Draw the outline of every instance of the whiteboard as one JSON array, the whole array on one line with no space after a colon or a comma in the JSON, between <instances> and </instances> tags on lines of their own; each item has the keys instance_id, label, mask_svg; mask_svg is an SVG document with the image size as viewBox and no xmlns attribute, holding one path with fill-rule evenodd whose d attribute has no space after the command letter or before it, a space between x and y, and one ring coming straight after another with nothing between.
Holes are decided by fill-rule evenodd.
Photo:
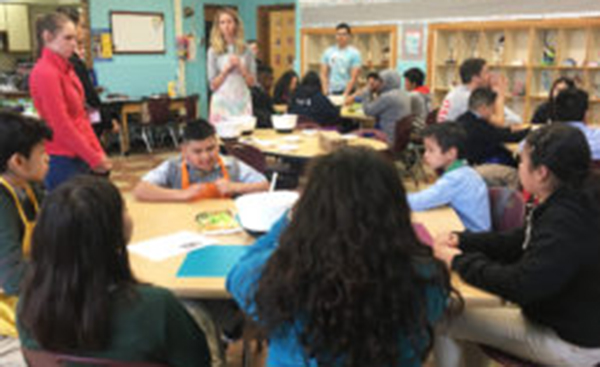
<instances>
[{"instance_id":1,"label":"whiteboard","mask_svg":"<svg viewBox=\"0 0 600 367\"><path fill-rule=\"evenodd\" d=\"M113 47L114 53L165 53L165 34L164 15L160 13L124 12L111 12L111 24Z\"/></svg>"}]
</instances>

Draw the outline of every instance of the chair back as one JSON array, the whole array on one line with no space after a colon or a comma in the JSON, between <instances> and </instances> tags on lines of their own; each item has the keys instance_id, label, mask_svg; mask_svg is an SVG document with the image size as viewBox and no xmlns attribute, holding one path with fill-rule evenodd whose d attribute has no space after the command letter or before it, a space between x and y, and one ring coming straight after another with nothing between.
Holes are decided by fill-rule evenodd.
<instances>
[{"instance_id":1,"label":"chair back","mask_svg":"<svg viewBox=\"0 0 600 367\"><path fill-rule=\"evenodd\" d=\"M74 356L57 353L27 349L23 348L22 350L24 358L30 367L63 367L72 365L102 367L169 367L166 365L157 363L145 362L132 362L118 361L100 358Z\"/></svg>"},{"instance_id":2,"label":"chair back","mask_svg":"<svg viewBox=\"0 0 600 367\"><path fill-rule=\"evenodd\" d=\"M515 190L505 187L490 187L489 192L490 206L491 212L492 226L493 230L502 232L522 226L524 222L525 212L525 203L522 194Z\"/></svg>"},{"instance_id":3,"label":"chair back","mask_svg":"<svg viewBox=\"0 0 600 367\"><path fill-rule=\"evenodd\" d=\"M155 98L150 98L146 99L143 108L143 117L142 122L153 125L163 125L168 123L172 120L171 116L170 105L170 98L162 96Z\"/></svg>"},{"instance_id":4,"label":"chair back","mask_svg":"<svg viewBox=\"0 0 600 367\"><path fill-rule=\"evenodd\" d=\"M267 170L267 164L265 156L262 151L250 145L237 142L232 142L230 143L226 143L225 147L228 153L238 159L247 164L259 172L264 174Z\"/></svg>"},{"instance_id":5,"label":"chair back","mask_svg":"<svg viewBox=\"0 0 600 367\"><path fill-rule=\"evenodd\" d=\"M437 121L437 117L439 110L439 108L437 108L429 112L425 120L425 125L428 126L435 124Z\"/></svg>"},{"instance_id":6,"label":"chair back","mask_svg":"<svg viewBox=\"0 0 600 367\"><path fill-rule=\"evenodd\" d=\"M391 151L395 154L402 153L408 146L411 140L411 134L413 127L414 115L411 114L406 116L397 122L395 126L395 136L394 143Z\"/></svg>"},{"instance_id":7,"label":"chair back","mask_svg":"<svg viewBox=\"0 0 600 367\"><path fill-rule=\"evenodd\" d=\"M198 114L197 109L198 111L198 105L199 95L195 94L189 96L185 98L184 104L185 106L185 120L188 121L194 120L197 118Z\"/></svg>"},{"instance_id":8,"label":"chair back","mask_svg":"<svg viewBox=\"0 0 600 367\"><path fill-rule=\"evenodd\" d=\"M592 167L592 169L596 170L600 170L600 160L595 160L597 161L592 161L591 165Z\"/></svg>"},{"instance_id":9,"label":"chair back","mask_svg":"<svg viewBox=\"0 0 600 367\"><path fill-rule=\"evenodd\" d=\"M315 130L317 130L322 128L323 127L319 124L313 121L310 121L306 120L302 122L298 122L297 126L295 127L299 130L317 129Z\"/></svg>"}]
</instances>

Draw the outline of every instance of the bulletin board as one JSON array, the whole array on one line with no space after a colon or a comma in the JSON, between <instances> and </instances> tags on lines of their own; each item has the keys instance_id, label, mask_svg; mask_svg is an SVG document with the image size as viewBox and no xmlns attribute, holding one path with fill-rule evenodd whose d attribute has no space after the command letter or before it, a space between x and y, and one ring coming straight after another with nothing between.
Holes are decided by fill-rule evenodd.
<instances>
[{"instance_id":1,"label":"bulletin board","mask_svg":"<svg viewBox=\"0 0 600 367\"><path fill-rule=\"evenodd\" d=\"M148 54L165 53L165 33L164 14L160 13L134 12L128 12L112 11L110 14L113 48L114 54Z\"/></svg>"}]
</instances>

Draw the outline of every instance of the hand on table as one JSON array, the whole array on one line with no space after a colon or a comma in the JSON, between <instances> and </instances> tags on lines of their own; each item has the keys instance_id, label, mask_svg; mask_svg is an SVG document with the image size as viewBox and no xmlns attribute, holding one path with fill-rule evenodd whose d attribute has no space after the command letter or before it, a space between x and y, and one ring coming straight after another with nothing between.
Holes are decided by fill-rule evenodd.
<instances>
[{"instance_id":1,"label":"hand on table","mask_svg":"<svg viewBox=\"0 0 600 367\"><path fill-rule=\"evenodd\" d=\"M237 192L237 184L225 179L222 178L217 180L214 183L218 190L222 195L228 195L233 194Z\"/></svg>"},{"instance_id":2,"label":"hand on table","mask_svg":"<svg viewBox=\"0 0 600 367\"><path fill-rule=\"evenodd\" d=\"M113 167L113 165L111 161L108 157L105 156L99 164L92 168L92 171L97 174L102 174L102 175L110 173Z\"/></svg>"},{"instance_id":3,"label":"hand on table","mask_svg":"<svg viewBox=\"0 0 600 367\"><path fill-rule=\"evenodd\" d=\"M199 197L199 196L204 189L203 185L199 183L194 183L196 184L190 184L188 188L181 190L182 199L186 201L190 201L194 200Z\"/></svg>"},{"instance_id":4,"label":"hand on table","mask_svg":"<svg viewBox=\"0 0 600 367\"><path fill-rule=\"evenodd\" d=\"M455 256L459 255L463 252L458 248L459 243L459 239L457 234L450 232L437 236L435 239L433 248L434 252L434 256L438 259L442 261L450 268L453 260Z\"/></svg>"}]
</instances>

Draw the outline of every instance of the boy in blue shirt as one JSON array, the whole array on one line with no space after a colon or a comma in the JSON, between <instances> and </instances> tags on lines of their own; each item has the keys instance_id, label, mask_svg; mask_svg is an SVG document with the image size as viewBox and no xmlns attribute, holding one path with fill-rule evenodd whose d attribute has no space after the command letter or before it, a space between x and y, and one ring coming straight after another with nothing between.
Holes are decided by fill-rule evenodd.
<instances>
[{"instance_id":1,"label":"boy in blue shirt","mask_svg":"<svg viewBox=\"0 0 600 367\"><path fill-rule=\"evenodd\" d=\"M408 194L408 203L413 211L422 211L446 205L452 207L456 212L467 230L474 232L491 231L491 216L488 189L483 179L473 168L469 167L463 157L464 146L466 139L466 132L453 121L452 123L430 125L423 132L425 149L424 160L435 171L442 170L443 174L432 186L417 193Z\"/></svg>"}]
</instances>

